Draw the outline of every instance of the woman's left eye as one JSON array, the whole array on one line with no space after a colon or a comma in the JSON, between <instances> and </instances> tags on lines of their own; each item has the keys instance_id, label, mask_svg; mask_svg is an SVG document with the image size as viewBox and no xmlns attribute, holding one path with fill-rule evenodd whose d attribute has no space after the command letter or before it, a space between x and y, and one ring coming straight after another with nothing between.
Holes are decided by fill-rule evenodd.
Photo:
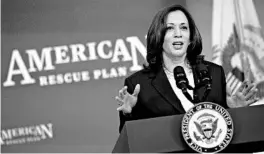
<instances>
[{"instance_id":1,"label":"woman's left eye","mask_svg":"<svg viewBox=\"0 0 264 154\"><path fill-rule=\"evenodd\" d=\"M187 26L182 26L181 29L186 30L188 29Z\"/></svg>"}]
</instances>

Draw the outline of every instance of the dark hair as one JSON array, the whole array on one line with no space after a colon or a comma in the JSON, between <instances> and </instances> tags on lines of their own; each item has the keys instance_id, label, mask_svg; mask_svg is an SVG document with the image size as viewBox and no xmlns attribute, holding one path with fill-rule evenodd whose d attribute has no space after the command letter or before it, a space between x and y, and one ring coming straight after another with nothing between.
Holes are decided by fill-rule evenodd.
<instances>
[{"instance_id":1,"label":"dark hair","mask_svg":"<svg viewBox=\"0 0 264 154\"><path fill-rule=\"evenodd\" d=\"M166 20L169 13L178 10L183 12L187 18L188 22L189 22L190 34L190 44L187 49L187 59L190 65L195 65L196 61L197 57L198 58L202 51L202 39L193 19L192 18L190 14L185 8L180 5L172 5L161 10L156 14L149 28L147 36L147 55L146 60L147 58L148 65L146 68L156 71L162 64L162 60L163 44L164 38L166 31Z\"/></svg>"}]
</instances>

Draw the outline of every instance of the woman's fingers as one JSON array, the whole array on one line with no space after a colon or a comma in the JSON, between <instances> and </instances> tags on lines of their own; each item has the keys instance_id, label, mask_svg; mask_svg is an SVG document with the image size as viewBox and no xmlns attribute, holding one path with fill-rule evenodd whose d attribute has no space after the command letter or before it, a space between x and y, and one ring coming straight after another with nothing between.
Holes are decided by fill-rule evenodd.
<instances>
[{"instance_id":1,"label":"woman's fingers","mask_svg":"<svg viewBox=\"0 0 264 154\"><path fill-rule=\"evenodd\" d=\"M140 91L140 86L141 85L137 84L134 90L133 95L133 96L137 97Z\"/></svg>"},{"instance_id":2,"label":"woman's fingers","mask_svg":"<svg viewBox=\"0 0 264 154\"><path fill-rule=\"evenodd\" d=\"M117 96L114 98L118 101L118 105L122 106L123 104L123 103L122 99Z\"/></svg>"},{"instance_id":3,"label":"woman's fingers","mask_svg":"<svg viewBox=\"0 0 264 154\"><path fill-rule=\"evenodd\" d=\"M128 93L127 90L127 86L124 86L123 88L119 90L118 94L120 95L115 97L115 98L118 102L118 105L122 106L124 103L125 97Z\"/></svg>"},{"instance_id":4,"label":"woman's fingers","mask_svg":"<svg viewBox=\"0 0 264 154\"><path fill-rule=\"evenodd\" d=\"M121 89L119 90L118 94L119 95L114 98L118 101L119 108L118 106L117 110L119 111L123 111L125 113L131 113L132 109L131 104L135 104L132 102L137 100L133 97L137 97L139 93L140 89L140 85L138 84L137 84L132 95L127 92L127 88L129 87L125 86Z\"/></svg>"},{"instance_id":5,"label":"woman's fingers","mask_svg":"<svg viewBox=\"0 0 264 154\"><path fill-rule=\"evenodd\" d=\"M244 80L246 81L243 81L238 90L239 92L243 92L243 91L247 86L248 81Z\"/></svg>"},{"instance_id":6,"label":"woman's fingers","mask_svg":"<svg viewBox=\"0 0 264 154\"><path fill-rule=\"evenodd\" d=\"M120 90L119 91L119 97L122 99L124 99L124 97L127 93L127 86L125 86Z\"/></svg>"},{"instance_id":7,"label":"woman's fingers","mask_svg":"<svg viewBox=\"0 0 264 154\"><path fill-rule=\"evenodd\" d=\"M126 95L127 93L127 86L124 86L123 89L123 95Z\"/></svg>"},{"instance_id":8,"label":"woman's fingers","mask_svg":"<svg viewBox=\"0 0 264 154\"><path fill-rule=\"evenodd\" d=\"M258 90L255 88L251 88L251 89L247 94L246 92L245 99L245 100L249 100L250 99L255 98L255 96Z\"/></svg>"},{"instance_id":9,"label":"woman's fingers","mask_svg":"<svg viewBox=\"0 0 264 154\"><path fill-rule=\"evenodd\" d=\"M255 85L251 83L248 83L247 85L242 92L244 94L242 95L247 95L251 90L251 89L255 87Z\"/></svg>"},{"instance_id":10,"label":"woman's fingers","mask_svg":"<svg viewBox=\"0 0 264 154\"><path fill-rule=\"evenodd\" d=\"M121 106L117 108L117 111L122 111L124 107L122 106Z\"/></svg>"},{"instance_id":11,"label":"woman's fingers","mask_svg":"<svg viewBox=\"0 0 264 154\"><path fill-rule=\"evenodd\" d=\"M131 107L123 105L119 107L118 106L117 111L122 111L124 113L131 113L132 110Z\"/></svg>"},{"instance_id":12,"label":"woman's fingers","mask_svg":"<svg viewBox=\"0 0 264 154\"><path fill-rule=\"evenodd\" d=\"M254 97L250 99L247 101L247 105L250 105L254 103L259 100L259 98L255 96Z\"/></svg>"},{"instance_id":13,"label":"woman's fingers","mask_svg":"<svg viewBox=\"0 0 264 154\"><path fill-rule=\"evenodd\" d=\"M119 90L118 95L122 100L124 96L122 90L123 89Z\"/></svg>"}]
</instances>

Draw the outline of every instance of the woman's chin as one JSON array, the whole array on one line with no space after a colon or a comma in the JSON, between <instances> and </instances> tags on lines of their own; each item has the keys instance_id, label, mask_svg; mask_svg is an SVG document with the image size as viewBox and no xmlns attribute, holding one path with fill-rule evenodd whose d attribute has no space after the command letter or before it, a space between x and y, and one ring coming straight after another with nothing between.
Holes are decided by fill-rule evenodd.
<instances>
[{"instance_id":1,"label":"woman's chin","mask_svg":"<svg viewBox=\"0 0 264 154\"><path fill-rule=\"evenodd\" d=\"M182 57L186 56L186 52L182 50L177 50L173 52L173 56L176 57Z\"/></svg>"}]
</instances>

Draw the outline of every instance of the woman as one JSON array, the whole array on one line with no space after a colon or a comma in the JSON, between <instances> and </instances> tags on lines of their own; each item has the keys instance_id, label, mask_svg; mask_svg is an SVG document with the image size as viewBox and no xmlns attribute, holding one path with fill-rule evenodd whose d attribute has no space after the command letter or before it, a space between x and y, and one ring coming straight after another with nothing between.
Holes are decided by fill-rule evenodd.
<instances>
[{"instance_id":1,"label":"woman","mask_svg":"<svg viewBox=\"0 0 264 154\"><path fill-rule=\"evenodd\" d=\"M186 9L179 5L173 5L158 12L154 18L147 34L147 61L149 65L142 70L125 79L125 85L119 92L119 96L115 96L120 105L117 109L120 113L120 124L119 131L121 131L125 122L126 121L179 114L183 114L196 104L195 103L203 101L212 102L216 103L226 108L233 107L245 106L255 101L255 88L251 83L247 88L241 87L237 93L239 97L231 97L227 103L226 94L226 84L224 71L222 67L210 62L203 60L203 56L200 55L202 51L202 40L199 32L191 16ZM210 77L210 90L205 100L203 99L206 91L206 84L196 89L189 88L185 94L183 92L176 84L174 70L177 66L181 66L186 74L190 87L198 87L201 80L198 80L197 67L201 65L204 65ZM244 104L237 104L237 102L241 102L242 99ZM188 99L187 95L190 95L191 99Z\"/></svg>"}]
</instances>

